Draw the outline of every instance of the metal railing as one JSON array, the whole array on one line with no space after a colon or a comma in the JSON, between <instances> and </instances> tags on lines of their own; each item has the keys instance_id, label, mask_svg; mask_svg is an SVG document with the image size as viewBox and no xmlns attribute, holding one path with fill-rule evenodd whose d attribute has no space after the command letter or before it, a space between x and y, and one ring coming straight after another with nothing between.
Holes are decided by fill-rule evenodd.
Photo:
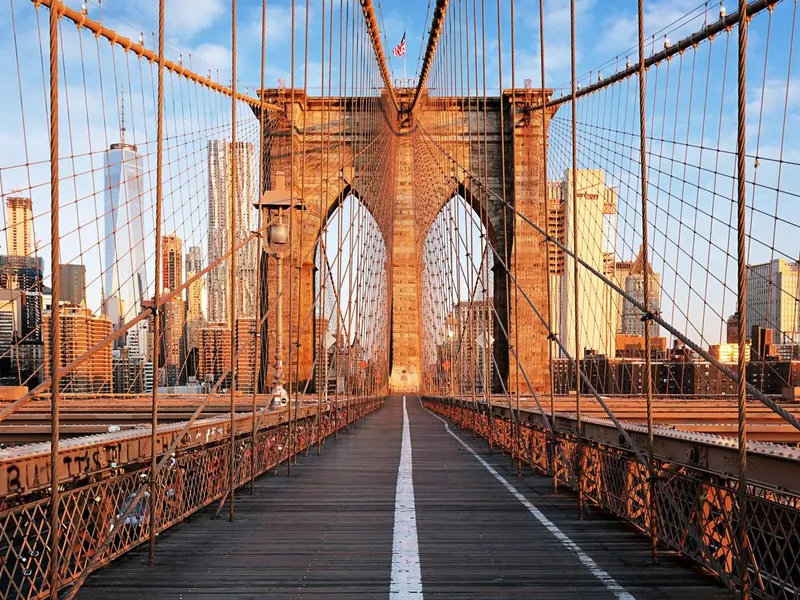
<instances>
[{"instance_id":1,"label":"metal railing","mask_svg":"<svg viewBox=\"0 0 800 600\"><path fill-rule=\"evenodd\" d=\"M150 534L150 491L135 499L137 492L150 476L149 457L139 457L136 462L85 478L69 487L62 483L58 511L61 520L59 581L63 589L86 577L92 571L148 541ZM0 511L0 598L41 599L50 595L48 580L50 494L46 491L20 498ZM227 436L224 432L206 444L175 453L150 489L156 489L156 532L164 531L217 500L226 501L231 473ZM237 487L276 467L286 460L303 452L317 441L318 427L316 406L300 411L295 425L271 422L253 436L247 431L237 432L234 473ZM367 398L328 407L321 417L322 436L327 437L382 406L383 398ZM241 421L248 423L249 415Z\"/></svg>"},{"instance_id":2,"label":"metal railing","mask_svg":"<svg viewBox=\"0 0 800 600\"><path fill-rule=\"evenodd\" d=\"M424 400L429 408L447 417L461 427L485 437L492 436L493 441L515 458L520 458L538 472L550 476L555 472L558 484L577 490L576 472L583 473L583 499L628 522L643 533L650 534L648 469L628 449L582 437L580 454L576 432L555 428L555 434L536 422L534 410L519 420L519 436L512 433L517 425L509 411L494 410L490 426L488 408L471 402L429 397ZM698 563L718 577L731 591L740 591L740 578L736 564L739 556L736 534L738 530L738 483L736 477L723 475L690 464L688 453L685 461L668 460L656 454L655 510L659 543ZM785 600L797 598L800 593L800 490L762 484L750 478L747 487L749 511L746 528L749 548L748 569L753 596ZM791 460L775 456L775 460Z\"/></svg>"}]
</instances>

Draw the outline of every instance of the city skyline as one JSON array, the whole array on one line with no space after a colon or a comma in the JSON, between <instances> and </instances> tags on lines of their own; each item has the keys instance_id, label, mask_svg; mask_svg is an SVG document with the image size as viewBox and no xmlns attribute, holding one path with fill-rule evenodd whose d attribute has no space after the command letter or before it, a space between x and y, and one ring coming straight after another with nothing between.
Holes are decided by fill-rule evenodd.
<instances>
[{"instance_id":1,"label":"city skyline","mask_svg":"<svg viewBox=\"0 0 800 600\"><path fill-rule=\"evenodd\" d=\"M680 276L691 271L693 258L707 254L713 271L724 273L729 269L729 260L721 256L714 245L699 240L695 253L682 250L663 238L677 237L678 230L665 226L666 203L662 201L662 210L656 210L653 217L651 265L661 273L665 293L661 303L664 314L680 322L680 329L690 331L694 339L706 344L724 340L724 321L734 310L731 290L713 280L710 284L714 306L708 306L704 296L681 288L684 283ZM100 200L91 197L102 193L103 185L96 166L92 169L89 157L108 147L120 125L122 90L109 87L101 91L97 73L85 73L91 109L85 116L90 127L85 133L75 132L70 146L75 163L75 174L94 171L94 177L76 177L75 199L86 198L85 208ZM625 22L624 35L611 37L603 27L590 27L591 22L605 22L622 11L622 3L587 2L581 5L583 13L578 21L578 80L583 86L596 79L599 71L605 76L621 68L634 45L631 23ZM199 15L191 28L174 27L169 30L167 49L170 59L177 61L182 55L184 64L202 75L209 69L224 82L229 55L227 34L213 17ZM126 91L126 140L149 150L143 160L146 173L150 173L145 194L152 197L152 146L154 133L145 129L142 124L153 117L153 107L141 100L152 96L152 84L145 79ZM45 175L35 156L37 151L41 153L48 147L46 136L35 137L32 132L23 133L19 125L24 120L21 107L9 98L0 100L3 114L9 115L9 139L31 138L32 165L26 169L10 170L4 178L4 195L13 195L12 190L25 190ZM518 20L518 56L516 85L521 87L525 78L531 78L534 88L538 83L537 24L521 11ZM286 46L287 2L277 2L269 34L273 51L268 62L267 84L276 87L278 77L291 84L285 57L277 48ZM782 107L773 94L777 75L786 70L785 57L766 53L767 72L748 74L752 105L750 113L754 119L759 106L758 100L762 91L769 101L766 110L781 112ZM112 24L142 23L132 38L138 37L138 31L155 32L155 15L152 9L137 11L123 5L104 6L104 17ZM22 35L16 44L22 61L20 87L38 89L37 57L39 53L35 35ZM770 155L776 155L782 138L771 128L763 132L757 191L771 187L776 175L775 163L769 160ZM90 266L102 251L86 250L103 244L104 233L93 233L94 227L83 227L81 233L86 242L74 240L63 245L68 249L63 262L80 261ZM690 189L686 198L697 205L700 217L716 222L725 222L729 208L722 205L722 213L711 212L711 206L717 185L698 172L702 192ZM404 29L424 31L423 14L409 17L405 9L391 8L386 15L385 31L389 37L401 37ZM190 244L208 247L200 235L191 236L192 232L203 231L203 215L183 215L176 203L166 213L179 224L185 217L186 227L171 227ZM650 3L646 13L648 23L668 22L690 11L688 3ZM563 39L566 14L557 4L545 2L545 19L549 39ZM34 187L31 194L36 216L34 227L37 239L48 240L49 226L43 217L46 205L45 190ZM633 259L640 242L634 235L635 214L627 215L627 232L623 243L618 243L618 259L623 260ZM681 24L676 32L670 34L673 39L715 18L717 9L713 7L694 15L694 19ZM548 62L548 83L558 88L568 80L568 72L554 53ZM720 136L721 144L732 148L730 97L719 103L720 119L725 118ZM253 95L254 84L259 78L252 61L242 61L240 88ZM95 273L87 272L87 305L95 309L99 306L101 282ZM791 235L787 238L786 228L779 222L776 228L776 245L786 250L778 253L794 257ZM204 122L209 131L224 132L230 125L220 125L219 108L210 105ZM165 183L166 195L196 194L201 184L194 181L173 188L168 177ZM751 263L769 262L772 251L757 242L752 242ZM167 121L175 139L185 134L180 125L181 113L167 111ZM35 19L17 7L20 31L33 32L36 28ZM606 163L607 171L615 186L630 179L622 169ZM668 192L682 199L682 193L671 184L663 184L661 190L650 189L651 199ZM66 61L64 68L73 82L81 77L78 61ZM73 112L84 103L83 94L73 95L73 90L64 90ZM320 11L312 7L309 25L311 32L320 33ZM178 5L173 3L167 9L167 18L174 23L183 22ZM409 36L408 61L413 65L423 44L415 44ZM690 126L687 130L692 144L702 147L699 128ZM717 169L726 176L731 172L731 163L723 152ZM72 211L65 211L65 228L73 231L79 229ZM152 232L145 241L149 272L152 278ZM304 82L303 71L298 68L294 85L314 88L315 81ZM245 53L247 44L260 45L260 35L243 38L240 53ZM494 61L488 61L488 87L496 86ZM786 32L788 19L775 19L776 36ZM314 35L309 38L309 52L319 52L319 36ZM597 66L598 57L611 58L610 47L618 53L617 60ZM655 155L667 156L671 150L652 141ZM69 28L63 33L68 46L77 41L76 33ZM551 178L563 167L557 155L551 163ZM703 151L689 148L686 155L697 163ZM177 161L178 148L167 148L168 163ZM765 21L756 20L753 31L764 36ZM253 125L253 117L240 110L242 124ZM785 169L783 175L784 186L791 187L792 174ZM709 63L721 68L721 55L709 56ZM9 149L3 163L13 165L18 163ZM685 98L676 96L674 102L684 114ZM212 53L207 46L199 53L199 46L211 36ZM309 79L321 77L321 69L310 69ZM786 140L786 153L796 152L792 140ZM756 44L752 50L759 56L765 53L763 46ZM755 172L750 164L747 181L754 182ZM796 113L796 106L787 106L789 119ZM145 35L145 45L153 47L153 37ZM20 76L9 71L9 80L18 81ZM42 255L50 273L48 251ZM635 204L634 195L629 191L622 195L631 197L630 204ZM195 157L203 153L197 148L193 148ZM627 155L614 162L624 164ZM255 142L255 136L248 132L249 141ZM487 35L490 41L495 33L488 30ZM759 206L766 199L757 197ZM780 207L791 208L786 201ZM389 65L399 67L400 61ZM302 45L296 40L301 54ZM332 73L336 78L336 64ZM506 63L510 57L502 56Z\"/></svg>"},{"instance_id":2,"label":"city skyline","mask_svg":"<svg viewBox=\"0 0 800 600\"><path fill-rule=\"evenodd\" d=\"M579 171L580 185L579 210L586 210L588 203L594 212L589 216L584 215L582 222L603 223L593 230L582 228L580 241L593 251L581 250L582 257L592 254L597 269L614 276L615 281L628 293L642 301L641 281L644 270L640 247L638 256L632 261L616 261L609 270L609 255L617 256L613 246L609 246L609 231L615 236L612 212L616 205L616 192L604 186L601 171ZM200 345L199 330L207 326L204 287L209 278L200 278L164 309L165 320L163 326L165 345L162 365L166 371L159 383L176 386L181 371L187 372L198 367L187 368L188 353ZM202 249L198 246L188 246L185 257L183 240L174 233L165 233L162 239L162 289L167 291L178 287L202 269ZM750 265L750 276L760 280L764 289L772 290L773 303L788 295L791 309L791 294L785 287L797 285L797 264L791 264L784 260L776 260L765 265ZM605 325L615 328L613 332L635 337L641 336L643 327L639 313L628 300L608 304L609 316ZM7 202L7 210L15 216L8 218L22 243L16 247L27 248L28 254L35 254L31 244L23 240L30 240L30 204L18 196ZM65 281L66 286L62 292L62 299L67 305L86 303L76 288L85 287L86 265L65 264L60 267L65 274L74 272L72 284L68 275ZM552 225L561 235L570 230L568 226L569 212L562 196L555 209L551 209ZM147 358L151 360L153 351L152 344L142 345L141 339L143 328L124 337L124 346L130 348L132 357L138 354L142 362L140 348L148 348ZM569 261L559 252L554 252L550 269L552 275L561 276L571 272L565 269ZM0 318L0 332L10 327L12 331L25 331L25 325L12 325L13 321L22 317L15 312L4 311L0 308L0 315L7 314L11 316ZM659 312L661 286L659 274L649 266L654 290L650 310ZM120 195L129 193L125 173L115 176L107 163L106 170L112 172L109 176L118 186ZM767 301L758 299L759 292L763 297L763 290L756 284L750 286L749 303L756 308ZM568 171L565 180L550 185L551 193L570 194ZM617 354L614 347L591 347L592 340L581 341L584 347L609 356ZM776 341L792 342L791 332L798 328L781 330L778 321L771 324L776 333L784 332ZM756 323L763 325L768 320L754 309L748 316L748 330ZM46 315L46 306L39 300L41 307L28 318L36 321ZM553 288L561 291L561 303L566 295L562 283L558 281ZM134 151L122 157L124 162L136 162ZM34 259L30 256L11 257L21 264ZM215 201L212 185L209 191L209 204ZM27 328L36 331L40 327L32 321ZM658 325L653 328L653 337L659 337ZM0 341L0 351L11 343ZM786 315L787 309L780 309L775 314ZM244 146L242 152L247 155L252 150ZM209 144L209 163L214 159ZM782 294L773 293L775 289L783 290ZM772 286L765 285L767 281L773 281ZM712 344L708 347L712 349L720 347ZM567 243L570 248L569 238L563 238ZM10 298L13 305L13 293Z\"/></svg>"}]
</instances>

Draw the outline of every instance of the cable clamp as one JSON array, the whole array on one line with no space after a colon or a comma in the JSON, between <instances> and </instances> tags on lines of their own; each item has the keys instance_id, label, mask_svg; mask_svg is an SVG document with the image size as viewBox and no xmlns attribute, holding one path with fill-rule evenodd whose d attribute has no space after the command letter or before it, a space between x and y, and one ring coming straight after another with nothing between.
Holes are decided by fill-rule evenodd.
<instances>
[{"instance_id":1,"label":"cable clamp","mask_svg":"<svg viewBox=\"0 0 800 600\"><path fill-rule=\"evenodd\" d=\"M645 322L652 321L656 318L653 312L649 311L646 311L641 318L641 322Z\"/></svg>"},{"instance_id":2,"label":"cable clamp","mask_svg":"<svg viewBox=\"0 0 800 600\"><path fill-rule=\"evenodd\" d=\"M550 332L547 337L548 340L553 342L557 341L557 337L554 332Z\"/></svg>"}]
</instances>

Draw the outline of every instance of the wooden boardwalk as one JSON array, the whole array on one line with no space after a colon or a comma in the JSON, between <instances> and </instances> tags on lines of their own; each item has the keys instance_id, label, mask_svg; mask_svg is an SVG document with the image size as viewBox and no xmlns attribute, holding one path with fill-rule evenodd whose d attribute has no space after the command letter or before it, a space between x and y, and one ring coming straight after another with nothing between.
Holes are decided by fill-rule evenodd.
<instances>
[{"instance_id":1,"label":"wooden boardwalk","mask_svg":"<svg viewBox=\"0 0 800 600\"><path fill-rule=\"evenodd\" d=\"M237 521L211 520L214 510L209 508L159 538L156 566L148 567L146 546L90 576L78 598L387 598L390 588L396 489L403 422L401 399L392 398L385 407L323 446L322 456L300 457L289 478L283 465L279 477L265 476L256 483L254 496L244 490L237 493ZM698 598L730 598L725 588L695 567L669 553L656 565L650 565L649 541L623 523L597 511L585 521L578 521L575 497L569 492L553 493L551 480L528 473L519 479L509 457L489 453L485 441L466 434L457 436L487 464L482 463L447 431L443 422L421 407L416 397L407 400L413 456L413 477L419 556L423 594L430 598ZM553 525L549 530L497 477L511 485ZM553 534L553 527L569 538L596 567L592 568ZM598 571L613 579L617 587L609 586Z\"/></svg>"}]
</instances>

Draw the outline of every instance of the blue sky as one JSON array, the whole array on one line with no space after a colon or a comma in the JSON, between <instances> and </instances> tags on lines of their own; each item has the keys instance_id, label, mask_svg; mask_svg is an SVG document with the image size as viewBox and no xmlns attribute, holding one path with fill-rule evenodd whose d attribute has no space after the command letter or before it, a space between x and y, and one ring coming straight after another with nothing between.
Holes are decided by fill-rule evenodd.
<instances>
[{"instance_id":1,"label":"blue sky","mask_svg":"<svg viewBox=\"0 0 800 600\"><path fill-rule=\"evenodd\" d=\"M181 54L186 62L191 54L195 71L220 73L220 79L228 81L230 68L230 2L225 0L168 0L167 5L167 56L175 60ZM584 74L606 61L635 55L636 33L635 2L628 0L577 0L577 61L579 74ZM376 3L387 52L407 33L408 69L409 77L416 72L420 53L427 38L426 17L429 13L430 0L407 0L403 2L385 0ZM548 84L565 87L569 81L569 3L549 0L545 4L546 54ZM136 39L142 31L147 45L156 47L157 1L131 2L124 0L106 0L102 2L103 21L121 33ZM291 2L268 0L267 63L267 84L275 86L278 76L288 80L291 31ZM521 81L527 77L539 82L539 31L538 1L519 1L515 3L517 78ZM239 85L253 87L259 83L260 25L261 2L257 0L239 0ZM691 13L695 17L670 35L675 39L701 22L706 14L715 21L719 10L716 2L710 2L706 11L697 0L654 0L646 3L646 30L651 34ZM318 83L323 0L309 0L309 84ZM302 85L305 7L307 2L297 0L296 5L296 81ZM488 0L486 4L486 49L497 52L496 2ZM509 2L502 0L504 60L510 65ZM88 1L90 17L100 18L101 6L97 0ZM391 58L394 75L400 77L403 67L401 58ZM489 84L496 83L496 60L491 60L486 65L490 69ZM25 21L26 3L16 0L16 11ZM67 0L67 4L78 10L83 3L78 0ZM340 0L333 0L337 20ZM458 5L454 0L450 10Z\"/></svg>"}]
</instances>

